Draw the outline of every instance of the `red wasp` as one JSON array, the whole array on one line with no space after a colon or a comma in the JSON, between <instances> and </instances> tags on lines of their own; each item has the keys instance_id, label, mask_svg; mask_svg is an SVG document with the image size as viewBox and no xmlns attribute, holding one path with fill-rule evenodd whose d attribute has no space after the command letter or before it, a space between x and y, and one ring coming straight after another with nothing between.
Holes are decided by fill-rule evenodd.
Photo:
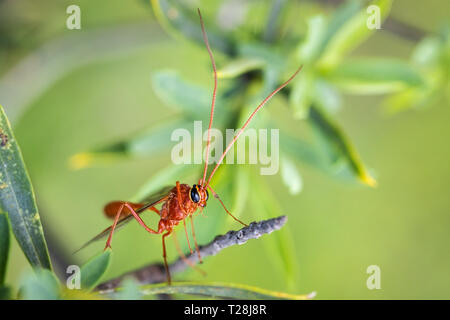
<instances>
[{"instance_id":1,"label":"red wasp","mask_svg":"<svg viewBox=\"0 0 450 320\"><path fill-rule=\"evenodd\" d=\"M104 207L104 211L107 217L114 219L113 224L83 246L82 248L95 241L108 236L105 249L110 248L113 233L115 229L134 219L136 219L141 226L151 234L162 234L162 241L163 255L168 284L172 283L167 262L165 239L172 234L174 228L183 220L185 231L187 237L186 218L190 217L192 228L192 234L200 263L201 259L195 235L193 220L193 215L198 209L202 210L206 207L209 196L208 189L219 202L220 202L226 212L236 221L246 226L246 224L239 220L227 209L222 201L215 191L210 187L210 182L225 156L243 132L257 112L279 91L283 88L298 74L302 67L298 68L290 78L271 93L256 107L242 127L227 146L208 178L207 177L208 162L213 118L216 99L217 85L217 73L215 61L208 40L200 10L198 10L202 33L205 44L211 60L214 77L214 85L207 139L205 162L202 179L201 177L198 183L191 186L187 184L180 184L178 180L175 186L163 190L147 199L145 203L133 203L125 201L114 201L109 203ZM157 228L153 229L147 226L145 222L141 219L140 214L147 210L152 211L159 215L160 219ZM183 259L185 257L176 245ZM162 204L161 208L157 210L156 206ZM187 236L189 248L193 253Z\"/></svg>"}]
</instances>

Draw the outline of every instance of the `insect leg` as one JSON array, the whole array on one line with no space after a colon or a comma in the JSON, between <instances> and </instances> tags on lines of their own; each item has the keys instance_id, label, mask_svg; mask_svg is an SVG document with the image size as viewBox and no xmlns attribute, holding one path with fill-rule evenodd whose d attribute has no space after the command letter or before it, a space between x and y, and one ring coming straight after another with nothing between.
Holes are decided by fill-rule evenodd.
<instances>
[{"instance_id":1,"label":"insect leg","mask_svg":"<svg viewBox=\"0 0 450 320\"><path fill-rule=\"evenodd\" d=\"M177 191L177 195L178 203L180 208L183 212L186 217L188 215L185 209L182 204L182 200L180 186L179 181L177 181L176 184ZM187 231L186 227L186 223L185 220L183 220L186 236L187 241L190 252L191 253L193 252L191 247L190 242Z\"/></svg>"},{"instance_id":2,"label":"insect leg","mask_svg":"<svg viewBox=\"0 0 450 320\"><path fill-rule=\"evenodd\" d=\"M156 209L158 208L152 207L150 207L147 209L156 213L160 216L160 210Z\"/></svg>"},{"instance_id":3,"label":"insect leg","mask_svg":"<svg viewBox=\"0 0 450 320\"><path fill-rule=\"evenodd\" d=\"M175 246L181 258L186 264L200 273L204 276L206 275L206 272L195 266L191 261L187 259L185 255L182 251L179 244L178 240L176 236L176 232L173 233L173 237L175 244Z\"/></svg>"},{"instance_id":4,"label":"insect leg","mask_svg":"<svg viewBox=\"0 0 450 320\"><path fill-rule=\"evenodd\" d=\"M167 277L167 281L170 286L171 283L171 278L169 269L167 261L166 249L165 242L165 237L166 237L171 234L172 230L168 230L164 235L163 233L162 237L163 255L165 267Z\"/></svg>"},{"instance_id":5,"label":"insect leg","mask_svg":"<svg viewBox=\"0 0 450 320\"><path fill-rule=\"evenodd\" d=\"M193 216L191 214L190 219L191 219L192 233L193 237L196 250L198 255L199 263L202 263L202 261L198 245L195 235L194 224L193 220Z\"/></svg>"},{"instance_id":6,"label":"insect leg","mask_svg":"<svg viewBox=\"0 0 450 320\"><path fill-rule=\"evenodd\" d=\"M135 211L129 204L125 202L123 205L129 209L131 213L141 226L145 228L146 231L153 234L159 234L163 231L158 229L158 231L156 231L148 227L145 223L139 216Z\"/></svg>"},{"instance_id":7,"label":"insect leg","mask_svg":"<svg viewBox=\"0 0 450 320\"><path fill-rule=\"evenodd\" d=\"M111 228L111 230L106 243L104 250L108 249L106 248L111 248L111 244L112 238L113 233L119 220L119 218L121 214L124 207L124 205L122 205L119 209L114 220L114 222Z\"/></svg>"},{"instance_id":8,"label":"insect leg","mask_svg":"<svg viewBox=\"0 0 450 320\"><path fill-rule=\"evenodd\" d=\"M184 219L183 221L185 233L187 241L188 246L191 254L193 253L193 251L191 247L189 238L186 225L186 220Z\"/></svg>"}]
</instances>

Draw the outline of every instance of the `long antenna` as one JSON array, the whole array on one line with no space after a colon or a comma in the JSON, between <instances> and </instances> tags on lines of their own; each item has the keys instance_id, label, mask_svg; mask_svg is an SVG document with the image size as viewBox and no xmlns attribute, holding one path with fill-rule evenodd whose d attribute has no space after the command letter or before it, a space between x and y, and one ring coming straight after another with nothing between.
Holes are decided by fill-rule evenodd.
<instances>
[{"instance_id":1,"label":"long antenna","mask_svg":"<svg viewBox=\"0 0 450 320\"><path fill-rule=\"evenodd\" d=\"M261 102L253 112L239 131L234 137L233 139L228 145L226 149L217 163L215 167L211 173L209 177L206 185L203 186L207 187L208 186L210 182L212 177L222 162L224 158L227 153L231 148L235 142L243 132L257 112L279 91L282 89L293 80L295 76L299 73L303 66L300 66L290 78L271 93Z\"/></svg>"},{"instance_id":2,"label":"long antenna","mask_svg":"<svg viewBox=\"0 0 450 320\"><path fill-rule=\"evenodd\" d=\"M216 100L217 84L217 73L215 61L209 43L205 29L203 19L199 8L198 13L200 20L203 38L206 45L207 50L211 60L213 69L214 77L214 86L212 100L210 118L208 130L207 141L206 151L205 164L204 170L203 177L201 181L201 185L204 185L206 178L207 171L209 158L209 154L211 135L211 131L213 120L215 104Z\"/></svg>"}]
</instances>

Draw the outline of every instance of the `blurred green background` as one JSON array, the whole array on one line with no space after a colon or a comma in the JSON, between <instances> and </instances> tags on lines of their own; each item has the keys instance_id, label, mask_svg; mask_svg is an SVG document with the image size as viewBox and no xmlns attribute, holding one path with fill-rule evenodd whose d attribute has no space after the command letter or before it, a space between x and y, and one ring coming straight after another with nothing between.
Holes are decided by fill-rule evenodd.
<instances>
[{"instance_id":1,"label":"blurred green background","mask_svg":"<svg viewBox=\"0 0 450 320\"><path fill-rule=\"evenodd\" d=\"M206 50L202 47L168 36L156 21L147 2L110 0L84 1L4 1L0 2L1 30L0 85L11 85L11 72L19 73L18 80L0 101L10 117L36 192L41 216L51 250L70 263L81 263L104 247L101 242L74 256L70 253L110 223L102 214L102 206L110 200L130 198L154 174L165 167L170 156L170 150L145 159L136 159L80 170L70 170L68 160L72 155L100 144L120 139L152 124L156 125L175 113L160 101L151 88L150 73L162 69L175 69L186 79L211 89L212 81ZM450 232L450 188L449 107L441 100L422 109L387 116L380 107L380 96L347 96L337 118L369 167L374 168L379 186L374 189L341 181L307 166L299 166L305 186L299 195L291 196L279 180L268 176L274 195L281 202L283 211L273 215L287 214L289 218L287 226L293 234L298 268L295 286L288 287L271 262L273 258L261 245L269 236L227 249L217 256L208 258L202 267L208 273L206 278L189 271L175 277L179 280L221 281L250 284L269 289L300 293L317 291L319 299L415 299L450 299ZM134 223L115 236L113 243L114 257L108 278L152 262L161 261L160 238L151 236ZM420 1L395 0L390 15L424 31L436 31L441 23L449 20L450 3L438 0ZM408 58L417 43L381 29L353 53ZM12 249L7 281L16 285L29 266L16 243ZM70 31L65 27L67 6L76 3L82 9L82 29ZM366 268L370 265L379 265L381 269L381 290L368 290ZM290 117L289 109L283 107L283 100L274 100L270 107L281 122ZM303 16L320 10L320 5L300 0ZM219 1L198 3L206 17L218 5ZM207 225L208 216L226 214L215 205L211 205L202 224ZM226 224L218 227L220 233L240 227L229 220ZM17 66L29 58L33 67L18 70ZM301 133L301 122L291 122L292 130ZM168 257L176 257L172 247ZM40 65L51 66L41 70Z\"/></svg>"}]
</instances>

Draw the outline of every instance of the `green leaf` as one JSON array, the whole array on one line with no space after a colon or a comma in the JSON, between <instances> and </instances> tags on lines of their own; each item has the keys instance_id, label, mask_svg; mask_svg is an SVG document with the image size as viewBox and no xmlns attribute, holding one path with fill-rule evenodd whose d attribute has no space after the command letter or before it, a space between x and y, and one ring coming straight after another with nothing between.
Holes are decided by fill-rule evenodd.
<instances>
[{"instance_id":1,"label":"green leaf","mask_svg":"<svg viewBox=\"0 0 450 320\"><path fill-rule=\"evenodd\" d=\"M319 57L324 46L324 42L326 37L327 25L325 17L321 15L312 17L308 21L307 32L306 36L304 40L299 46L297 50L297 56L299 60L306 65L310 65Z\"/></svg>"},{"instance_id":2,"label":"green leaf","mask_svg":"<svg viewBox=\"0 0 450 320\"><path fill-rule=\"evenodd\" d=\"M415 64L423 66L431 66L435 65L438 61L440 56L443 45L438 37L427 37L420 41L414 49L412 56L412 60Z\"/></svg>"},{"instance_id":3,"label":"green leaf","mask_svg":"<svg viewBox=\"0 0 450 320\"><path fill-rule=\"evenodd\" d=\"M182 6L180 1L160 0L150 0L152 5L153 11L157 20L165 30L175 37L179 37L180 34L189 39L191 39L203 45L203 41L200 24L200 21L195 8L185 8ZM206 21L207 17L202 10L203 17L207 29L208 37L211 47L221 51L229 55L233 55L235 50L234 45L229 39L222 34L214 31L212 25Z\"/></svg>"},{"instance_id":4,"label":"green leaf","mask_svg":"<svg viewBox=\"0 0 450 320\"><path fill-rule=\"evenodd\" d=\"M209 119L212 97L212 89L209 91L200 86L189 83L182 79L176 72L170 71L160 71L153 74L152 79L153 88L158 97L168 105L174 107L176 107L183 111L188 118L198 120L205 120ZM219 95L216 100L216 104L218 115L222 114L222 101Z\"/></svg>"},{"instance_id":5,"label":"green leaf","mask_svg":"<svg viewBox=\"0 0 450 320\"><path fill-rule=\"evenodd\" d=\"M10 242L10 231L9 222L6 213L0 211L0 287L4 286L5 281L7 266L9 254Z\"/></svg>"},{"instance_id":6,"label":"green leaf","mask_svg":"<svg viewBox=\"0 0 450 320\"><path fill-rule=\"evenodd\" d=\"M242 284L212 283L185 282L179 283L175 282L170 285L162 284L156 284L141 286L141 291L144 295L165 294L187 294L211 297L214 298L237 299L248 300L252 299L265 300L281 299L298 300L303 300L312 299L315 295L315 293L299 295L285 293L281 292L271 291L252 286Z\"/></svg>"},{"instance_id":7,"label":"green leaf","mask_svg":"<svg viewBox=\"0 0 450 320\"><path fill-rule=\"evenodd\" d=\"M289 287L294 284L297 270L295 247L293 241L292 235L288 227L285 227L273 234L262 242L268 253L266 253L274 259L271 259L278 271ZM251 181L252 181L251 204L252 212L254 215L256 220L269 219L282 214L282 210L266 183L259 174L253 173Z\"/></svg>"},{"instance_id":8,"label":"green leaf","mask_svg":"<svg viewBox=\"0 0 450 320\"><path fill-rule=\"evenodd\" d=\"M66 300L104 300L104 297L103 297L96 292L87 291L85 290L64 288L61 294L61 299Z\"/></svg>"},{"instance_id":9,"label":"green leaf","mask_svg":"<svg viewBox=\"0 0 450 320\"><path fill-rule=\"evenodd\" d=\"M247 173L245 168L239 166L233 170L235 170L234 175L234 185L231 190L232 190L232 212L235 217L240 218L246 206L248 200L249 188L249 181Z\"/></svg>"},{"instance_id":10,"label":"green leaf","mask_svg":"<svg viewBox=\"0 0 450 320\"><path fill-rule=\"evenodd\" d=\"M350 19L357 13L361 6L357 1L350 1L349 2L340 6L328 23L326 18L324 16L320 15L313 17L308 21L308 25L307 34L304 41L300 43L297 53L298 60L308 65L313 65L323 54L329 43L335 36L339 29Z\"/></svg>"},{"instance_id":11,"label":"green leaf","mask_svg":"<svg viewBox=\"0 0 450 320\"><path fill-rule=\"evenodd\" d=\"M177 120L161 125L153 125L148 129L137 135L133 138L127 141L127 154L131 156L148 156L153 155L157 152L171 147L170 143L173 132L178 129L192 127L192 121L188 121L183 119L177 119ZM193 129L186 129L192 133Z\"/></svg>"},{"instance_id":12,"label":"green leaf","mask_svg":"<svg viewBox=\"0 0 450 320\"><path fill-rule=\"evenodd\" d=\"M133 278L127 278L122 281L121 285L121 289L118 293L118 294L115 298L119 300L139 300L141 299L143 294L141 293L138 282Z\"/></svg>"},{"instance_id":13,"label":"green leaf","mask_svg":"<svg viewBox=\"0 0 450 320\"><path fill-rule=\"evenodd\" d=\"M351 1L343 5L334 16L328 27L327 37L323 42L324 44L323 53L318 63L321 69L332 69L338 64L345 55L358 46L378 29L369 29L367 24L368 20L371 16L367 11L368 7L364 6L361 11L361 2L357 1ZM379 8L380 12L380 24L388 16L392 4L392 0L378 0L371 3Z\"/></svg>"},{"instance_id":14,"label":"green leaf","mask_svg":"<svg viewBox=\"0 0 450 320\"><path fill-rule=\"evenodd\" d=\"M281 158L281 174L282 180L285 185L289 190L290 194L295 195L300 193L303 187L302 179L300 174L294 163L289 159L289 157L283 154Z\"/></svg>"},{"instance_id":15,"label":"green leaf","mask_svg":"<svg viewBox=\"0 0 450 320\"><path fill-rule=\"evenodd\" d=\"M290 155L294 159L300 163L304 163L317 168L323 168L323 161L318 151L310 144L296 137L293 137L284 133L280 132L280 146L283 152Z\"/></svg>"},{"instance_id":16,"label":"green leaf","mask_svg":"<svg viewBox=\"0 0 450 320\"><path fill-rule=\"evenodd\" d=\"M13 299L13 289L9 286L0 286L0 300L8 300Z\"/></svg>"},{"instance_id":17,"label":"green leaf","mask_svg":"<svg viewBox=\"0 0 450 320\"><path fill-rule=\"evenodd\" d=\"M268 45L263 43L251 42L249 43L244 43L240 44L238 48L239 56L245 59L250 59L256 61L260 61L261 65L265 67L264 69L273 69L278 76L282 72L286 62L285 56L284 56L278 51L273 49L273 46ZM270 82L270 86L274 85ZM279 78L274 80L279 81Z\"/></svg>"},{"instance_id":18,"label":"green leaf","mask_svg":"<svg viewBox=\"0 0 450 320\"><path fill-rule=\"evenodd\" d=\"M421 74L424 80L425 84L421 86L409 87L386 98L384 102L384 107L388 113L395 113L412 108L421 108L433 105L442 99L445 101L450 91L448 77L449 74L450 50L449 32L444 29L438 35L425 38L416 46L412 55L412 63L420 68Z\"/></svg>"},{"instance_id":19,"label":"green leaf","mask_svg":"<svg viewBox=\"0 0 450 320\"><path fill-rule=\"evenodd\" d=\"M249 59L256 59L261 61L265 64L262 70L262 77L263 79L261 89L246 101L246 105L250 107L258 104L271 92L278 86L281 79L281 75L285 72L284 68L286 64L286 58L282 55L271 46L263 43L246 43L240 45L238 48L239 55Z\"/></svg>"},{"instance_id":20,"label":"green leaf","mask_svg":"<svg viewBox=\"0 0 450 320\"><path fill-rule=\"evenodd\" d=\"M388 96L383 103L383 107L388 114L393 114L412 108L423 108L427 106L432 105L441 97L445 94L438 89L441 89L431 86L426 86L424 87L413 87Z\"/></svg>"},{"instance_id":21,"label":"green leaf","mask_svg":"<svg viewBox=\"0 0 450 320\"><path fill-rule=\"evenodd\" d=\"M20 298L27 300L55 300L60 299L61 290L59 281L54 274L50 271L46 269L35 269L35 271L28 274L22 279L21 283Z\"/></svg>"},{"instance_id":22,"label":"green leaf","mask_svg":"<svg viewBox=\"0 0 450 320\"><path fill-rule=\"evenodd\" d=\"M310 110L310 120L315 130L320 136L324 142L332 162L335 165L341 161L345 162L352 172L361 182L370 186L376 186L376 181L369 173L362 162L359 155L353 146L336 123L319 108L313 105Z\"/></svg>"},{"instance_id":23,"label":"green leaf","mask_svg":"<svg viewBox=\"0 0 450 320\"><path fill-rule=\"evenodd\" d=\"M336 88L327 82L319 78L314 84L314 102L319 106L331 114L336 113L341 107L342 102L340 94Z\"/></svg>"},{"instance_id":24,"label":"green leaf","mask_svg":"<svg viewBox=\"0 0 450 320\"><path fill-rule=\"evenodd\" d=\"M171 122L160 125L153 125L149 128L121 141L112 143L104 146L92 149L88 151L78 153L72 156L69 160L69 167L76 170L98 165L110 164L131 157L143 157L153 155L157 152L169 148L172 134L177 129L192 126L192 122L181 119L177 119Z\"/></svg>"},{"instance_id":25,"label":"green leaf","mask_svg":"<svg viewBox=\"0 0 450 320\"><path fill-rule=\"evenodd\" d=\"M90 290L94 288L100 281L102 277L108 269L110 263L112 251L108 249L94 257L81 267L80 273L81 277L81 289L86 290Z\"/></svg>"},{"instance_id":26,"label":"green leaf","mask_svg":"<svg viewBox=\"0 0 450 320\"><path fill-rule=\"evenodd\" d=\"M295 79L289 97L289 101L291 105L294 112L294 116L298 119L304 119L308 117L310 104L313 98L314 90L313 91L315 81L314 74L308 67L306 70L297 76L297 79Z\"/></svg>"},{"instance_id":27,"label":"green leaf","mask_svg":"<svg viewBox=\"0 0 450 320\"><path fill-rule=\"evenodd\" d=\"M362 2L355 0L349 0L340 5L337 9L333 14L327 25L326 31L321 43L321 48L320 53L322 54L325 49L329 44L332 39L334 39L344 26L355 17L362 7Z\"/></svg>"},{"instance_id":28,"label":"green leaf","mask_svg":"<svg viewBox=\"0 0 450 320\"><path fill-rule=\"evenodd\" d=\"M266 64L262 59L256 58L246 57L242 57L244 58L239 58L232 61L223 67L218 70L217 73L218 77L226 79L235 78L239 76L248 72L260 69Z\"/></svg>"},{"instance_id":29,"label":"green leaf","mask_svg":"<svg viewBox=\"0 0 450 320\"><path fill-rule=\"evenodd\" d=\"M33 267L39 267L51 269L51 265L39 215L32 186L27 172L25 167L21 153L10 126L2 107L0 105L0 208L3 212L7 212L11 227L15 236L27 259Z\"/></svg>"},{"instance_id":30,"label":"green leaf","mask_svg":"<svg viewBox=\"0 0 450 320\"><path fill-rule=\"evenodd\" d=\"M105 148L98 149L77 153L70 157L68 163L69 168L73 170L78 170L99 165L106 165L115 163L124 159L127 157L125 150L123 150L116 148L121 142L118 143L118 144L106 146Z\"/></svg>"},{"instance_id":31,"label":"green leaf","mask_svg":"<svg viewBox=\"0 0 450 320\"><path fill-rule=\"evenodd\" d=\"M402 90L411 87L417 87L423 85L424 81L421 75L411 66L407 63L396 59L374 58L359 58L347 61L341 64L328 74L326 75L327 79L346 91L356 94L377 94L388 93Z\"/></svg>"}]
</instances>

